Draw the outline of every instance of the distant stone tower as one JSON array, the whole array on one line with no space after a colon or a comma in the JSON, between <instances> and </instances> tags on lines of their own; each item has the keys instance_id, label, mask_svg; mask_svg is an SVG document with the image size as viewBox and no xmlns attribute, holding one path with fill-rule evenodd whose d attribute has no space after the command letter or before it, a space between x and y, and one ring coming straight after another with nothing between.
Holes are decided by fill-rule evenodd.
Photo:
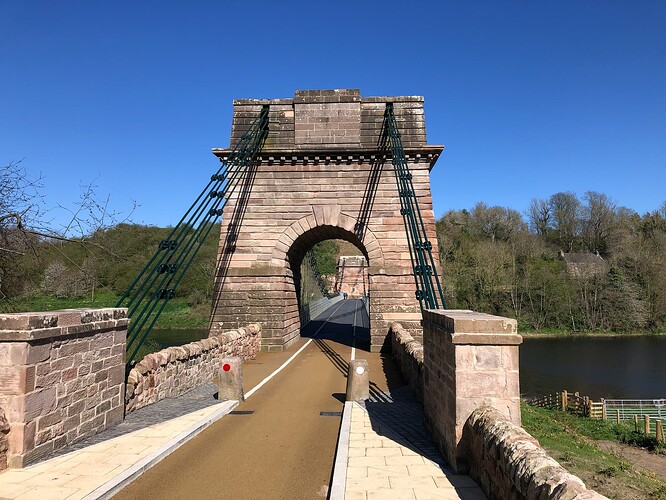
<instances>
[{"instance_id":1,"label":"distant stone tower","mask_svg":"<svg viewBox=\"0 0 666 500\"><path fill-rule=\"evenodd\" d=\"M262 350L280 351L298 340L300 333L298 291L300 284L300 265L306 252L315 244L326 239L344 239L356 245L367 259L371 349L376 352L383 346L390 324L396 320L419 336L421 313L415 294L416 288L393 168L385 153L377 150L386 104L392 103L428 236L436 252L437 245L429 173L444 147L427 145L422 97L361 97L358 89L296 91L294 98L267 100L251 99L235 100L231 144L235 145L265 106L269 106L269 135L252 171L231 198L223 213L211 326L213 330L233 328L252 322L262 323ZM213 153L222 160L230 154L230 149L214 149Z\"/></svg>"},{"instance_id":2,"label":"distant stone tower","mask_svg":"<svg viewBox=\"0 0 666 500\"><path fill-rule=\"evenodd\" d=\"M366 259L362 256L340 256L338 260L335 288L338 293L346 293L351 298L357 299L367 294L368 284L368 268Z\"/></svg>"}]
</instances>

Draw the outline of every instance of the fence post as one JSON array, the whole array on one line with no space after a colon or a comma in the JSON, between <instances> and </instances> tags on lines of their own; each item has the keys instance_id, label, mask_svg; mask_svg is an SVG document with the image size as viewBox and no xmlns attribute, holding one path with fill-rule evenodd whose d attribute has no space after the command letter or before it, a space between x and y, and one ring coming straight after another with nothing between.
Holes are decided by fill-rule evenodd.
<instances>
[{"instance_id":1,"label":"fence post","mask_svg":"<svg viewBox=\"0 0 666 500\"><path fill-rule=\"evenodd\" d=\"M562 405L562 411L566 412L567 410L568 398L567 391L565 390L563 390L561 395Z\"/></svg>"},{"instance_id":2,"label":"fence post","mask_svg":"<svg viewBox=\"0 0 666 500\"><path fill-rule=\"evenodd\" d=\"M644 431L646 435L649 435L650 433L650 416L648 415L644 415Z\"/></svg>"},{"instance_id":3,"label":"fence post","mask_svg":"<svg viewBox=\"0 0 666 500\"><path fill-rule=\"evenodd\" d=\"M617 425L620 425L621 421L620 416L620 411L618 408L616 411L616 421ZM604 409L605 410L605 407L604 405ZM606 412L604 411L604 413Z\"/></svg>"},{"instance_id":4,"label":"fence post","mask_svg":"<svg viewBox=\"0 0 666 500\"><path fill-rule=\"evenodd\" d=\"M634 414L633 419L634 419L635 429L636 432L639 432L638 415L636 414Z\"/></svg>"},{"instance_id":5,"label":"fence post","mask_svg":"<svg viewBox=\"0 0 666 500\"><path fill-rule=\"evenodd\" d=\"M606 411L605 399L603 398L601 398L602 410L602 419L605 420L606 420L607 416ZM619 411L618 413L618 419L619 419ZM618 420L618 424L619 424L619 420Z\"/></svg>"},{"instance_id":6,"label":"fence post","mask_svg":"<svg viewBox=\"0 0 666 500\"><path fill-rule=\"evenodd\" d=\"M656 439L657 443L662 443L664 440L663 430L662 425L662 421L660 420L656 420Z\"/></svg>"},{"instance_id":7,"label":"fence post","mask_svg":"<svg viewBox=\"0 0 666 500\"><path fill-rule=\"evenodd\" d=\"M589 417L593 416L592 415L592 403L591 399L587 396L584 397L585 405L585 410L587 414L586 416Z\"/></svg>"}]
</instances>

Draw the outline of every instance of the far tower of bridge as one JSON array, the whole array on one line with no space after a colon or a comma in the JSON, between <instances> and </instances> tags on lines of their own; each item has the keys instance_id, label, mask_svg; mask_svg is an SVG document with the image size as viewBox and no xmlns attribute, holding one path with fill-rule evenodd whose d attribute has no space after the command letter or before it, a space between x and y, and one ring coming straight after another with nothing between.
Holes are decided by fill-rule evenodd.
<instances>
[{"instance_id":1,"label":"far tower of bridge","mask_svg":"<svg viewBox=\"0 0 666 500\"><path fill-rule=\"evenodd\" d=\"M340 256L337 264L334 289L337 293L347 294L351 298L358 299L366 296L368 289L368 269L367 262L364 256L353 255L355 256Z\"/></svg>"},{"instance_id":2,"label":"far tower of bridge","mask_svg":"<svg viewBox=\"0 0 666 500\"><path fill-rule=\"evenodd\" d=\"M391 152L379 147L387 105L391 105L402 140L406 161L428 240L438 255L429 175L444 146L427 145L423 101L419 96L362 97L358 89L296 91L292 99L235 99L231 143L236 145L262 112L268 111L268 135L252 167L245 175L239 188L232 193L223 213L212 317L212 330L224 330L257 321L262 323L262 350L280 351L296 341L300 334L299 306L300 266L307 251L315 244L327 239L344 239L359 248L367 262L367 292L370 298L370 321L371 349L378 352L383 345L391 323L398 321L419 339L421 314L415 279L415 267L411 259L396 175L391 165ZM213 149L222 162L232 153L231 149Z\"/></svg>"}]
</instances>

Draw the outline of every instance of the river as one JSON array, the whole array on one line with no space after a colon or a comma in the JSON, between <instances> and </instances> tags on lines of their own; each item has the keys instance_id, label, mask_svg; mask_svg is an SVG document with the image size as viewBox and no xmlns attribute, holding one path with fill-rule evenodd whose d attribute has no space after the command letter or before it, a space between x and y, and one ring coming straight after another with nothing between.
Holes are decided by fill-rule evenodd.
<instances>
[{"instance_id":1,"label":"river","mask_svg":"<svg viewBox=\"0 0 666 500\"><path fill-rule=\"evenodd\" d=\"M666 336L633 336L593 337L579 337L525 338L520 348L520 373L521 393L526 396L536 396L564 390L577 391L594 399L605 398L632 399L653 399L666 397Z\"/></svg>"},{"instance_id":2,"label":"river","mask_svg":"<svg viewBox=\"0 0 666 500\"><path fill-rule=\"evenodd\" d=\"M177 345L181 345L208 337L208 329L156 329L151 332L150 337L159 344L161 348Z\"/></svg>"}]
</instances>

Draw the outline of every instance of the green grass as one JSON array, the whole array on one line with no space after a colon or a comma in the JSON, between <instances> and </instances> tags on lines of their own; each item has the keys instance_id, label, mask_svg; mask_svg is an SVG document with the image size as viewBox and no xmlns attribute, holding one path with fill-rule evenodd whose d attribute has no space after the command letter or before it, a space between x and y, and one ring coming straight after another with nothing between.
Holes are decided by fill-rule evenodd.
<instances>
[{"instance_id":1,"label":"green grass","mask_svg":"<svg viewBox=\"0 0 666 500\"><path fill-rule=\"evenodd\" d=\"M42 295L26 296L10 300L0 300L0 313L35 312L77 308L95 308L114 307L120 297L106 290L96 294L93 301L90 296L75 298L60 298ZM207 328L210 314L210 304L206 303L191 306L187 298L175 298L169 302L155 324L155 328L195 329L200 328Z\"/></svg>"},{"instance_id":2,"label":"green grass","mask_svg":"<svg viewBox=\"0 0 666 500\"><path fill-rule=\"evenodd\" d=\"M600 440L616 440L625 436L625 426L619 427L612 422L581 417L557 410L544 409L523 404L521 408L522 412L522 425L531 435L535 437L546 451L572 473L577 475L591 488L611 498L651 498L666 499L666 483L655 478L652 474L637 470L628 462L600 449L594 442Z\"/></svg>"},{"instance_id":3,"label":"green grass","mask_svg":"<svg viewBox=\"0 0 666 500\"><path fill-rule=\"evenodd\" d=\"M6 313L50 311L63 309L82 308L95 307L93 308L115 307L119 297L115 294L105 290L95 294L94 298L87 296L76 298L59 298L54 296L40 295L28 295L19 297L9 300L0 300L0 312Z\"/></svg>"}]
</instances>

